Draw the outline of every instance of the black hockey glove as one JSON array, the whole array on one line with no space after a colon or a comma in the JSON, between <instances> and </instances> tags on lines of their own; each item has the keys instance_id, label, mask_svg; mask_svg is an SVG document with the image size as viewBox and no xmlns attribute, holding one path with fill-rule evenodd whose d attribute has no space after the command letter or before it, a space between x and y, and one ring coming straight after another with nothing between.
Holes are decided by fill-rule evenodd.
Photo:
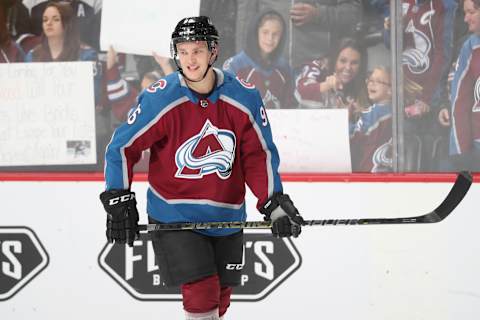
<instances>
[{"instance_id":1,"label":"black hockey glove","mask_svg":"<svg viewBox=\"0 0 480 320\"><path fill-rule=\"evenodd\" d=\"M139 238L138 225L139 218L136 204L135 193L128 190L108 190L110 191L105 191L100 194L100 199L107 213L106 230L106 236L109 243L115 242L123 244L127 243L131 248L133 245L133 241Z\"/></svg>"},{"instance_id":2,"label":"black hockey glove","mask_svg":"<svg viewBox=\"0 0 480 320\"><path fill-rule=\"evenodd\" d=\"M274 193L261 208L260 212L264 214L267 221L272 220L272 234L277 237L291 237L289 236L297 237L301 232L301 227L304 223L304 220L301 216L288 195L280 193Z\"/></svg>"}]
</instances>

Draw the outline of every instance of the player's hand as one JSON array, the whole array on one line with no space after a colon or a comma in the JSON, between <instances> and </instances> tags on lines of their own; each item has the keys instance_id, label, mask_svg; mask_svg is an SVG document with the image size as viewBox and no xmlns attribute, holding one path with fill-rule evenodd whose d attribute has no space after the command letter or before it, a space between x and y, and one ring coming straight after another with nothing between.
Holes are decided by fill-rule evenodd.
<instances>
[{"instance_id":1,"label":"player's hand","mask_svg":"<svg viewBox=\"0 0 480 320\"><path fill-rule=\"evenodd\" d=\"M301 216L288 195L279 193L276 193L267 200L265 204L261 207L260 211L265 215L266 219L272 221L272 234L277 237L291 237L289 236L297 237L301 232L301 226L305 223L303 218Z\"/></svg>"},{"instance_id":2,"label":"player's hand","mask_svg":"<svg viewBox=\"0 0 480 320\"><path fill-rule=\"evenodd\" d=\"M138 228L138 222L139 218L136 206L135 193L128 190L108 190L110 191L105 191L100 194L100 199L107 213L106 230L106 236L109 243L114 242L122 244L126 243L131 247L139 235Z\"/></svg>"}]
</instances>

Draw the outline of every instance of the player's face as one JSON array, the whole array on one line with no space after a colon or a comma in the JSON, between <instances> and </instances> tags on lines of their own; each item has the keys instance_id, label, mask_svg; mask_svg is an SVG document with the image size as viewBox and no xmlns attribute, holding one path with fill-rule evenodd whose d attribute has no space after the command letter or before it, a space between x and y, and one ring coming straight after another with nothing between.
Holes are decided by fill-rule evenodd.
<instances>
[{"instance_id":1,"label":"player's face","mask_svg":"<svg viewBox=\"0 0 480 320\"><path fill-rule=\"evenodd\" d=\"M283 32L281 23L275 19L271 19L265 21L258 30L258 41L259 47L261 51L262 56L266 56L272 53L277 47L280 41Z\"/></svg>"},{"instance_id":2,"label":"player's face","mask_svg":"<svg viewBox=\"0 0 480 320\"><path fill-rule=\"evenodd\" d=\"M63 37L64 30L60 13L57 8L53 7L48 7L43 14L43 20L42 25L44 34L47 38L56 37Z\"/></svg>"},{"instance_id":3,"label":"player's face","mask_svg":"<svg viewBox=\"0 0 480 320\"><path fill-rule=\"evenodd\" d=\"M476 8L473 1L471 0L465 0L464 3L464 11L465 15L464 20L467 24L470 32L472 32L478 35L480 35L480 8Z\"/></svg>"},{"instance_id":4,"label":"player's face","mask_svg":"<svg viewBox=\"0 0 480 320\"><path fill-rule=\"evenodd\" d=\"M177 44L177 54L183 71L187 78L196 81L201 80L208 67L208 65L212 55L208 49L206 41L196 41L194 42L185 42Z\"/></svg>"},{"instance_id":5,"label":"player's face","mask_svg":"<svg viewBox=\"0 0 480 320\"><path fill-rule=\"evenodd\" d=\"M370 100L374 103L389 102L391 101L391 89L390 78L387 72L381 69L375 69L367 80L367 84L368 96Z\"/></svg>"},{"instance_id":6,"label":"player's face","mask_svg":"<svg viewBox=\"0 0 480 320\"><path fill-rule=\"evenodd\" d=\"M351 48L344 48L339 54L336 63L335 68L335 72L337 76L344 85L350 82L358 75L360 67L360 59L361 57L359 52Z\"/></svg>"}]
</instances>

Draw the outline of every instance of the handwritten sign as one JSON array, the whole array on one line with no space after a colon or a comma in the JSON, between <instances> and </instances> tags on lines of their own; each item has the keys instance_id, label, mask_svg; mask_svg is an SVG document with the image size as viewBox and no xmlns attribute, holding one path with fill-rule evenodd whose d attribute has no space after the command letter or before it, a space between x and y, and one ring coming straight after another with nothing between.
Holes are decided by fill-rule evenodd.
<instances>
[{"instance_id":1,"label":"handwritten sign","mask_svg":"<svg viewBox=\"0 0 480 320\"><path fill-rule=\"evenodd\" d=\"M96 164L95 115L93 77L93 67L92 62L60 62L58 63L30 63L0 64L0 166L54 165L71 164Z\"/></svg>"},{"instance_id":2,"label":"handwritten sign","mask_svg":"<svg viewBox=\"0 0 480 320\"><path fill-rule=\"evenodd\" d=\"M348 109L293 109L277 110L273 109L267 111L269 120L272 126L272 134L280 155L280 172L304 173L309 172L351 172L351 163L349 143L348 118Z\"/></svg>"},{"instance_id":3,"label":"handwritten sign","mask_svg":"<svg viewBox=\"0 0 480 320\"><path fill-rule=\"evenodd\" d=\"M136 0L133 2L130 0L104 0L102 11L100 43L101 49L107 51L110 45L118 52L143 55L152 55L153 51L164 57L170 57L170 45L171 35L176 25L182 18L199 15L200 1L196 0L155 1L149 0Z\"/></svg>"}]
</instances>

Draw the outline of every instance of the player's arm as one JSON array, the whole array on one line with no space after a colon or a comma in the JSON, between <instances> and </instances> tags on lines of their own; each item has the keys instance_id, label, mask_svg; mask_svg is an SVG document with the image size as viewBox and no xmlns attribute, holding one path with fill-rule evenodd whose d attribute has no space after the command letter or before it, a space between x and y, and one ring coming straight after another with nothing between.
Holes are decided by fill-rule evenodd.
<instances>
[{"instance_id":1,"label":"player's arm","mask_svg":"<svg viewBox=\"0 0 480 320\"><path fill-rule=\"evenodd\" d=\"M301 226L304 222L298 211L293 204L289 196L283 193L282 185L278 171L279 163L279 157L277 149L273 141L269 121L260 96L257 92L253 110L251 122L243 136L241 147L241 159L246 182L258 200L257 207L262 214L264 214L266 219L273 222L272 229L272 233L278 237L292 236L297 237L301 231Z\"/></svg>"},{"instance_id":2,"label":"player's arm","mask_svg":"<svg viewBox=\"0 0 480 320\"><path fill-rule=\"evenodd\" d=\"M115 130L111 141L107 148L105 163L105 172L106 190L100 194L100 199L107 213L106 236L109 242L127 243L130 247L134 241L138 236L138 213L136 206L135 194L130 190L133 174L133 166L140 158L143 150L147 149L156 141L162 138L162 126L155 121L157 113L154 107L151 94L143 93L138 100L138 104L130 112L127 121Z\"/></svg>"}]
</instances>

